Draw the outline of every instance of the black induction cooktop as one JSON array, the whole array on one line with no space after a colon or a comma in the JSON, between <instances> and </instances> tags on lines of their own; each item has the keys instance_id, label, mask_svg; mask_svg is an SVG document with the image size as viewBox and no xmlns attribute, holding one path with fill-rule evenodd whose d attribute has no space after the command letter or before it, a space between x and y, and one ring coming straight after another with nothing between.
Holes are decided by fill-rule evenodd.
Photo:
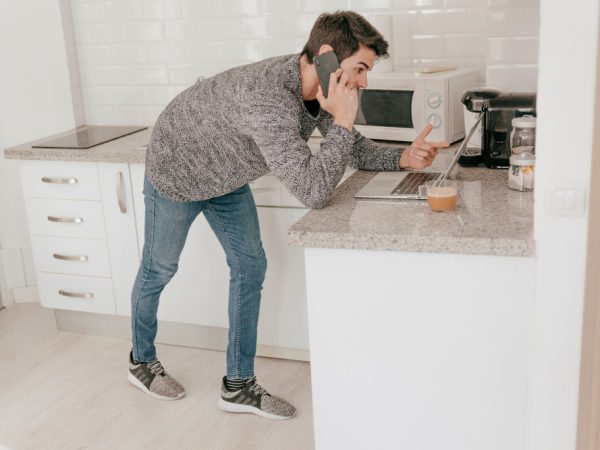
<instances>
[{"instance_id":1,"label":"black induction cooktop","mask_svg":"<svg viewBox=\"0 0 600 450\"><path fill-rule=\"evenodd\" d=\"M36 148L53 148L76 149L87 149L145 129L148 127L134 126L99 126L85 125L73 130L67 134L62 136L37 143L31 147Z\"/></svg>"}]
</instances>

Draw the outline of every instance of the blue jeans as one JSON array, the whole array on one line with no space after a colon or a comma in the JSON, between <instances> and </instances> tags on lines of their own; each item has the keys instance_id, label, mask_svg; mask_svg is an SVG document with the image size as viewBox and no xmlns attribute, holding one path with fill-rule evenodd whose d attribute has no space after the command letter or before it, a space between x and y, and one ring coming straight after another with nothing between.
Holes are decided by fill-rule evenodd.
<instances>
[{"instance_id":1,"label":"blue jeans","mask_svg":"<svg viewBox=\"0 0 600 450\"><path fill-rule=\"evenodd\" d=\"M157 192L146 178L144 184L145 208L145 239L142 259L132 293L132 326L133 356L136 361L147 362L157 359L154 343L157 331L157 311L161 292L177 271L179 259L192 223L202 211L207 221L216 235L226 254L227 263L230 269L229 303L228 307L229 325L228 342L226 358L228 379L240 379L251 378L254 374L254 361L256 350L257 329L262 286L266 270L266 259L261 240L257 212L250 188L246 185L228 194L202 201L178 202L167 199Z\"/></svg>"}]
</instances>

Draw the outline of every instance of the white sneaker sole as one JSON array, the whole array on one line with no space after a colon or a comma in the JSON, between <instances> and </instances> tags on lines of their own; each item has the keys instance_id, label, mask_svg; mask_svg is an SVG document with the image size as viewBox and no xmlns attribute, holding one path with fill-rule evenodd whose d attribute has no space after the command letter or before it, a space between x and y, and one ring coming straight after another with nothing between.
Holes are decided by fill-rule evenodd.
<instances>
[{"instance_id":1,"label":"white sneaker sole","mask_svg":"<svg viewBox=\"0 0 600 450\"><path fill-rule=\"evenodd\" d=\"M250 413L255 414L262 417L275 420L287 420L293 418L295 415L287 417L288 416L280 416L269 413L261 410L253 406L237 404L226 401L219 397L218 404L219 408L224 411L228 412L237 413Z\"/></svg>"},{"instance_id":2,"label":"white sneaker sole","mask_svg":"<svg viewBox=\"0 0 600 450\"><path fill-rule=\"evenodd\" d=\"M181 398L185 396L185 391L182 392L175 397L162 396L153 392L149 391L143 383L139 380L130 372L128 372L128 381L142 391L152 397L156 399L163 400L176 400Z\"/></svg>"}]
</instances>

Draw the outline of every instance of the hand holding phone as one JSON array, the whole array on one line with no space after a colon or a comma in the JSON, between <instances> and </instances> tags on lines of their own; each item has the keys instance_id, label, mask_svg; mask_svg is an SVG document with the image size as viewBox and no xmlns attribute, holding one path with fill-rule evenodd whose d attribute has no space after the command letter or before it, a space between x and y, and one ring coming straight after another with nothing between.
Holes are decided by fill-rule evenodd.
<instances>
[{"instance_id":1,"label":"hand holding phone","mask_svg":"<svg viewBox=\"0 0 600 450\"><path fill-rule=\"evenodd\" d=\"M336 72L340 67L336 53L332 51L314 57L313 59L324 97L327 98L329 94L329 83L331 74Z\"/></svg>"},{"instance_id":2,"label":"hand holding phone","mask_svg":"<svg viewBox=\"0 0 600 450\"><path fill-rule=\"evenodd\" d=\"M317 99L321 107L334 116L334 124L339 125L351 130L355 120L358 108L358 98L357 89L350 84L348 75L341 70L335 52L328 52L314 57L315 68L319 79L321 89L317 93Z\"/></svg>"}]
</instances>

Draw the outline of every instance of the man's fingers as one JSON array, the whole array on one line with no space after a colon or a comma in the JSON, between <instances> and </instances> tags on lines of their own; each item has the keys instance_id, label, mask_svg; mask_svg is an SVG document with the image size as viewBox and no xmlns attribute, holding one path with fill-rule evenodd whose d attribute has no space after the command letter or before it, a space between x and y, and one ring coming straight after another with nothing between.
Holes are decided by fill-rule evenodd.
<instances>
[{"instance_id":1,"label":"man's fingers","mask_svg":"<svg viewBox=\"0 0 600 450\"><path fill-rule=\"evenodd\" d=\"M337 76L335 72L332 72L330 75L329 85L328 90L328 98L330 92L337 87Z\"/></svg>"},{"instance_id":2,"label":"man's fingers","mask_svg":"<svg viewBox=\"0 0 600 450\"><path fill-rule=\"evenodd\" d=\"M417 143L412 146L415 150L423 151L427 155L433 157L437 156L438 153L437 148L425 142L423 143Z\"/></svg>"},{"instance_id":3,"label":"man's fingers","mask_svg":"<svg viewBox=\"0 0 600 450\"><path fill-rule=\"evenodd\" d=\"M445 148L449 147L450 144L446 141L441 141L437 142L429 142L427 143L433 147L440 148Z\"/></svg>"},{"instance_id":4,"label":"man's fingers","mask_svg":"<svg viewBox=\"0 0 600 450\"><path fill-rule=\"evenodd\" d=\"M433 160L437 155L437 151L434 149L425 149L416 147L412 147L409 149L409 153L414 157L420 160L434 161Z\"/></svg>"},{"instance_id":5,"label":"man's fingers","mask_svg":"<svg viewBox=\"0 0 600 450\"><path fill-rule=\"evenodd\" d=\"M422 131L417 137L416 140L424 140L429 134L432 130L433 129L433 125L430 123L428 123Z\"/></svg>"},{"instance_id":6,"label":"man's fingers","mask_svg":"<svg viewBox=\"0 0 600 450\"><path fill-rule=\"evenodd\" d=\"M345 88L348 82L348 76L345 72L343 73L342 73L339 79L339 86ZM342 69L337 69L340 70Z\"/></svg>"}]
</instances>

